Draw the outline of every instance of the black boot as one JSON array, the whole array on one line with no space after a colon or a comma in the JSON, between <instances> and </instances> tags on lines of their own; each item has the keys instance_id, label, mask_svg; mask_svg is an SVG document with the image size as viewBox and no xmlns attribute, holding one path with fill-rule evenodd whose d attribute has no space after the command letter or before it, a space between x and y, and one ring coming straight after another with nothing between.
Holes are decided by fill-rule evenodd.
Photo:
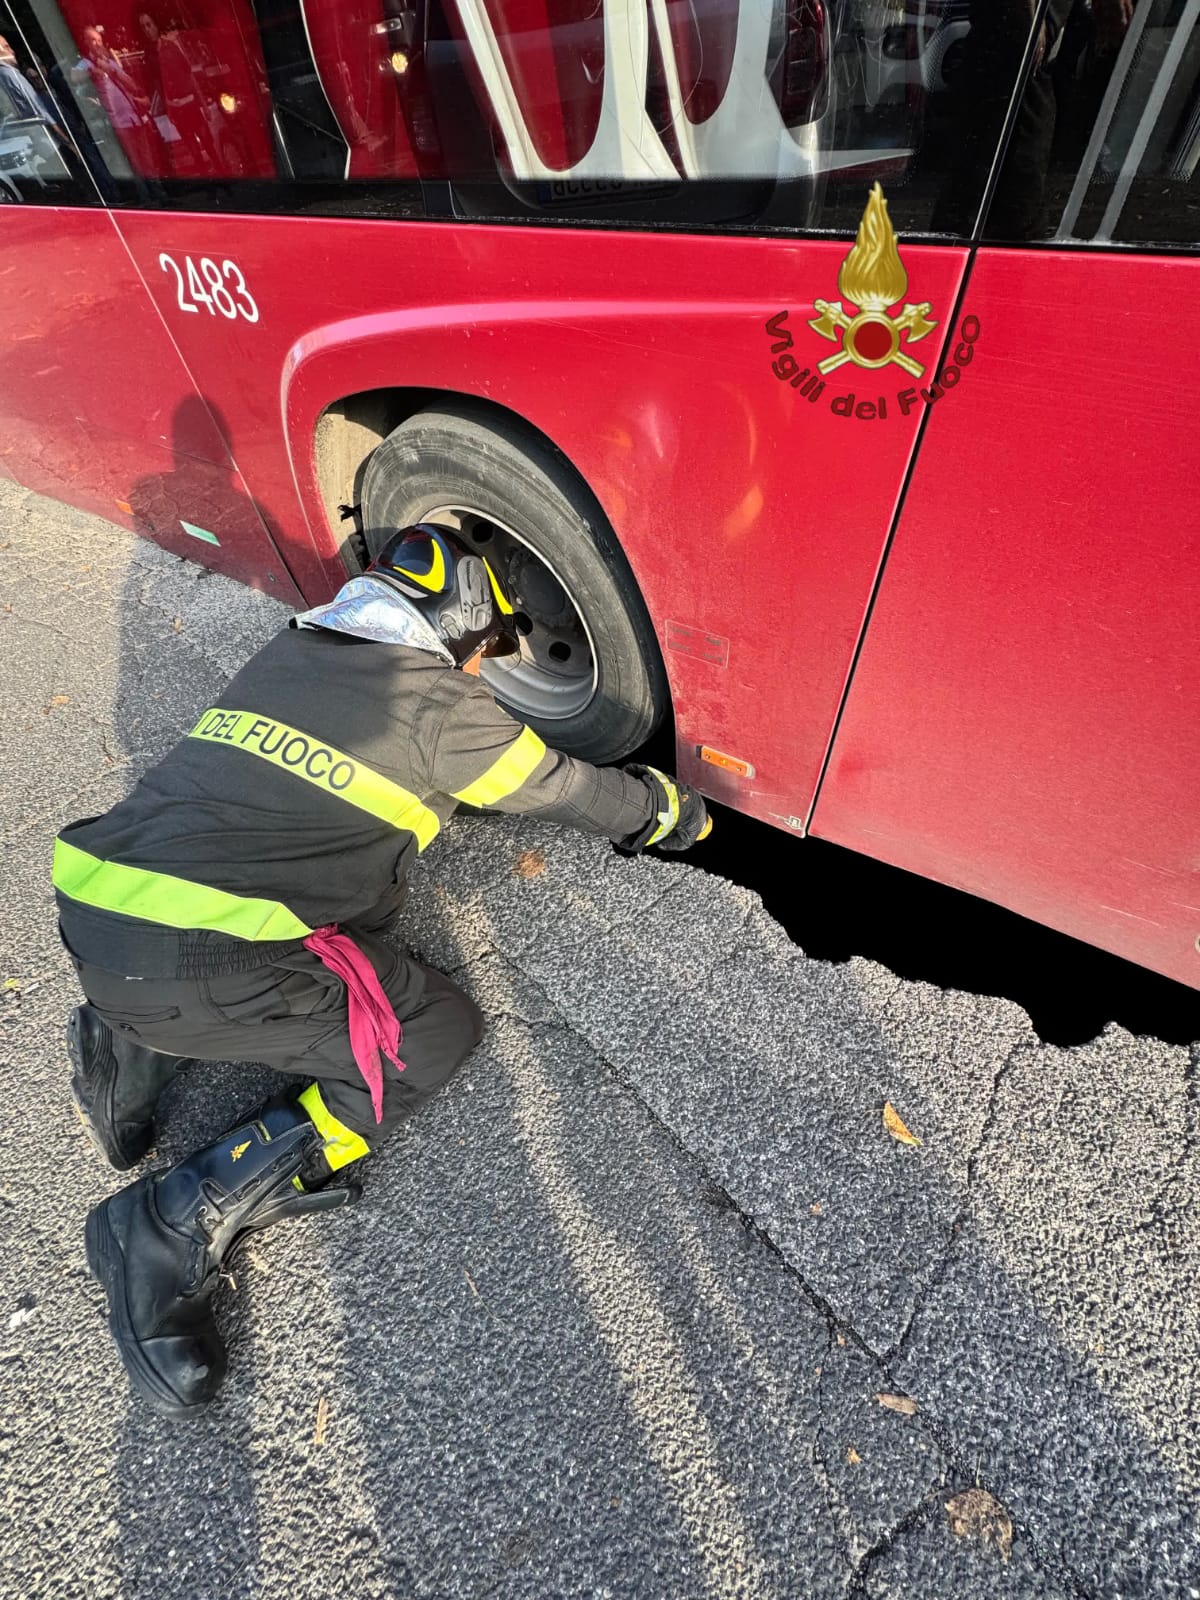
<instances>
[{"instance_id":1,"label":"black boot","mask_svg":"<svg viewBox=\"0 0 1200 1600\"><path fill-rule=\"evenodd\" d=\"M300 1108L276 1104L170 1170L144 1177L91 1210L85 1226L89 1270L107 1291L109 1327L134 1388L159 1414L176 1419L196 1414L215 1397L224 1376L226 1357L210 1307L222 1264L239 1238L281 1219L339 1207L358 1195L356 1185L306 1192L293 1183L320 1137Z\"/></svg>"},{"instance_id":2,"label":"black boot","mask_svg":"<svg viewBox=\"0 0 1200 1600\"><path fill-rule=\"evenodd\" d=\"M184 1062L184 1058L164 1055L113 1032L91 1004L74 1009L67 1026L67 1045L72 1067L71 1094L78 1115L95 1148L118 1170L128 1170L145 1156L153 1140L155 1107L161 1093Z\"/></svg>"}]
</instances>

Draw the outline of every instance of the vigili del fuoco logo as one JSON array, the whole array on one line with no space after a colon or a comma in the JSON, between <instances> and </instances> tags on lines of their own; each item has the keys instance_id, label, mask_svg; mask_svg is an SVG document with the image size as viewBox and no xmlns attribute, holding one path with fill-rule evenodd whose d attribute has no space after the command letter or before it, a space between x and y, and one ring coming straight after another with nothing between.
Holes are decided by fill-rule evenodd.
<instances>
[{"instance_id":1,"label":"vigili del fuoco logo","mask_svg":"<svg viewBox=\"0 0 1200 1600\"><path fill-rule=\"evenodd\" d=\"M873 372L896 365L913 380L924 378L927 366L910 351L939 326L930 302L905 302L910 279L902 262L881 187L877 182L871 189L855 243L842 261L836 283L842 299L812 301L816 316L807 322L808 332L795 335L787 325L789 311L780 311L766 321L765 330L771 340L772 372L814 405L825 396L827 376L849 364ZM928 387L912 387L860 400L852 390L830 395L829 405L834 414L866 420L888 419L890 400L900 416L907 416L918 404L932 405L959 382L964 368L970 364L981 328L978 317L964 316L952 359ZM835 352L816 360L815 335L840 346ZM888 309L903 303L898 315L889 315Z\"/></svg>"}]
</instances>

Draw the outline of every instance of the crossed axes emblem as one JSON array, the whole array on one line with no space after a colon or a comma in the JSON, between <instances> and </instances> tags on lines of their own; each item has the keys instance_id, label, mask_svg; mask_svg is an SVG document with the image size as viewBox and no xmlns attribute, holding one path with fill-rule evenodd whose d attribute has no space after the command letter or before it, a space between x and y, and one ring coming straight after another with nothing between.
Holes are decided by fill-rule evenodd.
<instances>
[{"instance_id":1,"label":"crossed axes emblem","mask_svg":"<svg viewBox=\"0 0 1200 1600\"><path fill-rule=\"evenodd\" d=\"M821 336L835 342L841 330L842 350L817 364L823 377L849 361L863 368L878 369L893 361L914 379L921 376L926 368L900 349L903 337L911 343L922 339L938 325L928 317L932 303L906 303L896 318L887 316L887 307L901 301L908 288L908 275L900 256L881 186L877 181L870 191L855 242L840 265L837 288L851 305L861 308L851 317L844 311L842 301L813 300L818 316L808 323Z\"/></svg>"},{"instance_id":2,"label":"crossed axes emblem","mask_svg":"<svg viewBox=\"0 0 1200 1600\"><path fill-rule=\"evenodd\" d=\"M836 342L838 330L842 331L842 349L817 364L821 375L827 375L849 361L865 368L878 369L893 361L914 378L921 376L926 368L899 348L905 334L910 343L922 339L938 325L928 318L932 303L905 304L901 313L894 318L889 317L881 306L872 303L852 317L845 313L842 302L817 299L812 303L819 316L809 321L809 326L822 336Z\"/></svg>"}]
</instances>

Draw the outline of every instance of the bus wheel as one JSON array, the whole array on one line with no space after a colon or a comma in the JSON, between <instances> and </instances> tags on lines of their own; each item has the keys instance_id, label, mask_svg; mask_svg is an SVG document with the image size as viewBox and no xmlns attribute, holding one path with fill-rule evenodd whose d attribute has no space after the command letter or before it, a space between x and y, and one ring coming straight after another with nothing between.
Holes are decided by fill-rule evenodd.
<instances>
[{"instance_id":1,"label":"bus wheel","mask_svg":"<svg viewBox=\"0 0 1200 1600\"><path fill-rule=\"evenodd\" d=\"M500 703L516 717L534 727L553 748L596 762L618 761L645 741L661 719L668 702L667 681L654 631L630 569L597 502L554 448L518 423L448 402L410 417L380 444L364 467L360 506L368 549L373 556L397 528L427 520L452 529L489 560L514 607L521 653L484 662L482 676Z\"/></svg>"}]
</instances>

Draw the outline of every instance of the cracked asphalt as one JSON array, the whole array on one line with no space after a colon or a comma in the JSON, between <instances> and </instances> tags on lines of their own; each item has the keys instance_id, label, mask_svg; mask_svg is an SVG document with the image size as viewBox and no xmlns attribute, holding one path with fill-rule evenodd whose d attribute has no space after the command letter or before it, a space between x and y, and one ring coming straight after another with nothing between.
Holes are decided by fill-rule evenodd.
<instances>
[{"instance_id":1,"label":"cracked asphalt","mask_svg":"<svg viewBox=\"0 0 1200 1600\"><path fill-rule=\"evenodd\" d=\"M457 818L422 860L403 937L474 993L489 1018L485 1041L450 1087L371 1166L364 1203L345 1214L276 1228L239 1258L221 1304L232 1369L221 1399L200 1421L170 1426L131 1404L82 1256L85 1210L123 1181L92 1154L69 1108L62 1024L78 995L55 935L48 852L59 825L114 803L287 614L283 607L82 514L0 483L0 700L5 898L0 1033L6 1112L0 1120L0 1594L44 1598L529 1597L1063 1600L1200 1597L1198 1052L1110 1029L1074 1049L1045 1046L1013 1003L904 981L862 958L837 966L806 959L749 892L679 861L619 859L605 844L525 821ZM206 1064L187 1071L164 1100L158 1161L173 1160L251 1107L273 1081L263 1067ZM907 1148L883 1130L885 1100L923 1142Z\"/></svg>"}]
</instances>

